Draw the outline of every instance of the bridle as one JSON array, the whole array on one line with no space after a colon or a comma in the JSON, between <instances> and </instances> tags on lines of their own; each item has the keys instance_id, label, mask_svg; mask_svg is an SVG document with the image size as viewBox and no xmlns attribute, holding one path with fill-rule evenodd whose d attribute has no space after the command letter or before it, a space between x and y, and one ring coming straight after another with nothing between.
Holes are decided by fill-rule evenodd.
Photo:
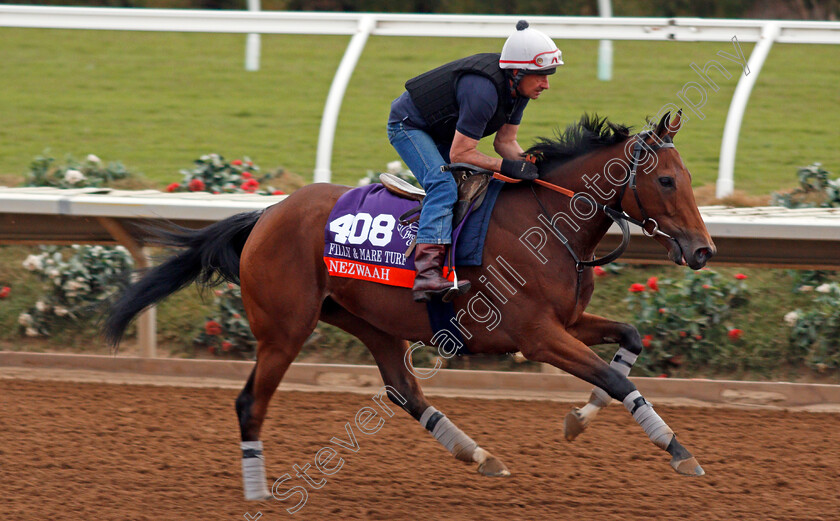
<instances>
[{"instance_id":1,"label":"bridle","mask_svg":"<svg viewBox=\"0 0 840 521\"><path fill-rule=\"evenodd\" d=\"M635 219L631 217L624 211L622 211L622 219L626 220L640 227L645 235L649 237L653 237L658 235L674 240L671 236L659 229L658 221L648 216L639 196L636 183L637 179L637 168L642 150L646 150L653 153L663 148L676 148L670 136L667 136L659 143L652 145L647 143L645 140L648 136L655 135L650 131L645 131L636 135L633 151L633 161L630 168L629 178L628 182L624 183L619 198L619 209L628 184L633 192L636 203L642 217L641 221ZM650 223L654 224L652 230L648 233L647 226Z\"/></svg>"}]
</instances>

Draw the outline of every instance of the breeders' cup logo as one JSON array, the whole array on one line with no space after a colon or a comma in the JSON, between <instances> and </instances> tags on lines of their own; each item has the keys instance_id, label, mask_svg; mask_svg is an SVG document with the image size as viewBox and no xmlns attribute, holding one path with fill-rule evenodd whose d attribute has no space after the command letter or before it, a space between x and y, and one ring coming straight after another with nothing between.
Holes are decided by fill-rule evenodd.
<instances>
[{"instance_id":1,"label":"breeders' cup logo","mask_svg":"<svg viewBox=\"0 0 840 521\"><path fill-rule=\"evenodd\" d=\"M398 223L397 230L401 238L405 240L406 247L410 245L416 236L418 228L418 222L415 221L406 225L401 224L403 223Z\"/></svg>"}]
</instances>

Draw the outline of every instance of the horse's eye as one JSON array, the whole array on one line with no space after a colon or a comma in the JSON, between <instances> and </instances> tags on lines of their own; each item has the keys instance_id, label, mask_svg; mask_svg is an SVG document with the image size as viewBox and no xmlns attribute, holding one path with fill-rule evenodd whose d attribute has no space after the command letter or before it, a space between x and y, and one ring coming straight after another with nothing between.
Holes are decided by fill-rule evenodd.
<instances>
[{"instance_id":1,"label":"horse's eye","mask_svg":"<svg viewBox=\"0 0 840 521\"><path fill-rule=\"evenodd\" d=\"M658 180L661 186L668 188L673 187L674 185L674 179L671 177L659 177Z\"/></svg>"}]
</instances>

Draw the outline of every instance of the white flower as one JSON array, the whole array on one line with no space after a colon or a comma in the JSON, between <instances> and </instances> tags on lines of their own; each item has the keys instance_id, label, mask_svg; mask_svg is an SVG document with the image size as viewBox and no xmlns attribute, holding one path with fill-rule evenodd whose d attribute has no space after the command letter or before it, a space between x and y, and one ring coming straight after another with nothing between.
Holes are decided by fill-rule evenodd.
<instances>
[{"instance_id":1,"label":"white flower","mask_svg":"<svg viewBox=\"0 0 840 521\"><path fill-rule=\"evenodd\" d=\"M370 184L371 182L372 181L368 178L362 178L358 181L357 185L361 187L362 186L366 186Z\"/></svg>"},{"instance_id":2,"label":"white flower","mask_svg":"<svg viewBox=\"0 0 840 521\"><path fill-rule=\"evenodd\" d=\"M65 316L69 314L69 310L67 308L60 306L56 306L54 309L54 313L58 316Z\"/></svg>"},{"instance_id":3,"label":"white flower","mask_svg":"<svg viewBox=\"0 0 840 521\"><path fill-rule=\"evenodd\" d=\"M39 270L43 269L43 260L42 256L30 254L23 262L23 267L30 271Z\"/></svg>"},{"instance_id":4,"label":"white flower","mask_svg":"<svg viewBox=\"0 0 840 521\"><path fill-rule=\"evenodd\" d=\"M27 313L21 313L18 319L18 323L23 326L29 326L33 324L33 319L31 315Z\"/></svg>"},{"instance_id":5,"label":"white flower","mask_svg":"<svg viewBox=\"0 0 840 521\"><path fill-rule=\"evenodd\" d=\"M402 170L402 163L399 161L393 161L388 163L387 164L387 172L391 174L397 174L401 172Z\"/></svg>"},{"instance_id":6,"label":"white flower","mask_svg":"<svg viewBox=\"0 0 840 521\"><path fill-rule=\"evenodd\" d=\"M38 330L32 327L27 327L25 331L25 335L32 337L39 336L39 334Z\"/></svg>"},{"instance_id":7,"label":"white flower","mask_svg":"<svg viewBox=\"0 0 840 521\"><path fill-rule=\"evenodd\" d=\"M829 293L831 290L831 285L827 283L825 283L815 288L815 291L822 293Z\"/></svg>"},{"instance_id":8,"label":"white flower","mask_svg":"<svg viewBox=\"0 0 840 521\"><path fill-rule=\"evenodd\" d=\"M799 317L798 313L795 311L791 311L784 316L784 322L790 326L794 326L796 323Z\"/></svg>"},{"instance_id":9,"label":"white flower","mask_svg":"<svg viewBox=\"0 0 840 521\"><path fill-rule=\"evenodd\" d=\"M101 159L95 155L93 154L89 154L86 159L88 162L95 163L101 163Z\"/></svg>"},{"instance_id":10,"label":"white flower","mask_svg":"<svg viewBox=\"0 0 840 521\"><path fill-rule=\"evenodd\" d=\"M813 290L814 288L813 286L805 285L799 287L799 291L804 292L809 292Z\"/></svg>"},{"instance_id":11,"label":"white flower","mask_svg":"<svg viewBox=\"0 0 840 521\"><path fill-rule=\"evenodd\" d=\"M60 271L56 268L50 268L45 271L45 274L49 277L54 279L59 277L60 275Z\"/></svg>"},{"instance_id":12,"label":"white flower","mask_svg":"<svg viewBox=\"0 0 840 521\"><path fill-rule=\"evenodd\" d=\"M64 289L70 291L78 290L79 289L83 289L86 285L75 280L70 280L64 285Z\"/></svg>"},{"instance_id":13,"label":"white flower","mask_svg":"<svg viewBox=\"0 0 840 521\"><path fill-rule=\"evenodd\" d=\"M83 173L77 170L70 169L65 172L65 181L71 184L75 184L86 179Z\"/></svg>"},{"instance_id":14,"label":"white flower","mask_svg":"<svg viewBox=\"0 0 840 521\"><path fill-rule=\"evenodd\" d=\"M35 306L38 311L40 312L44 312L48 310L49 306L44 302L39 300L40 301L37 301Z\"/></svg>"}]
</instances>

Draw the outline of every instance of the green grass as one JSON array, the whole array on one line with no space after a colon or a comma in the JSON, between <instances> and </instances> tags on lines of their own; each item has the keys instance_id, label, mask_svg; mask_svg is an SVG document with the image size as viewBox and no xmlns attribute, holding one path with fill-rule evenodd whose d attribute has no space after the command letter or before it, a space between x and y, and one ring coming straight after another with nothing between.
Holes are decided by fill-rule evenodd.
<instances>
[{"instance_id":1,"label":"green grass","mask_svg":"<svg viewBox=\"0 0 840 521\"><path fill-rule=\"evenodd\" d=\"M322 110L331 81L349 39L341 36L263 36L261 71L244 72L244 35L4 29L0 29L0 99L4 100L0 128L0 175L22 175L31 159L47 147L58 156L96 154L106 160L120 160L161 187L180 178L178 171L203 153L216 152L230 158L248 155L266 170L282 166L311 180ZM527 109L519 140L524 145L577 119L586 110L638 127L667 102L683 105L675 95L685 83L699 79L688 65L718 58L734 76L729 80L719 78L720 91L708 91L703 120L692 115L676 141L697 186L715 182L721 134L737 76L736 65L715 55L720 50L733 53L732 43L615 42L614 80L602 83L596 79L597 41L558 40L567 65L551 78L552 89ZM840 98L836 85L840 77L840 49L835 45L774 45L751 97L740 136L735 178L736 187L757 195L794 185L795 167L820 160L829 171L840 172ZM391 100L402 92L405 79L448 60L500 48L503 40L493 39L370 37L344 98L335 142L333 161L334 182L353 183L369 169L379 169L398 157L388 143L384 128ZM753 45L741 44L747 56Z\"/></svg>"}]
</instances>

